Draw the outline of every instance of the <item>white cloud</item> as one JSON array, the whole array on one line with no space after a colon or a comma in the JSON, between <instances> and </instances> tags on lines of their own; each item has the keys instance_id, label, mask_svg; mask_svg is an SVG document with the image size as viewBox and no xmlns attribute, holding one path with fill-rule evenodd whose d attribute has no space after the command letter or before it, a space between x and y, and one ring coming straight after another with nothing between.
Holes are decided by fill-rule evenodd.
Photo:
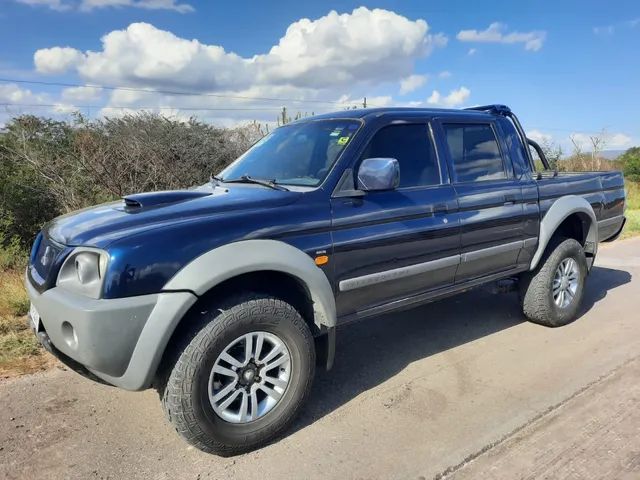
<instances>
[{"instance_id":1,"label":"white cloud","mask_svg":"<svg viewBox=\"0 0 640 480\"><path fill-rule=\"evenodd\" d=\"M334 11L316 20L302 19L290 25L278 44L272 47L268 54L258 55L251 59L252 66L258 73L258 81L269 83L287 82L299 86L313 86L344 85L368 79L373 81L396 80L412 73L414 61L418 58L430 54L433 49L446 45L447 39L443 34L428 34L429 26L422 18L414 21L390 11L360 7L351 13L339 14Z\"/></svg>"},{"instance_id":2,"label":"white cloud","mask_svg":"<svg viewBox=\"0 0 640 480\"><path fill-rule=\"evenodd\" d=\"M426 21L419 19L413 20L386 10L361 7L343 15L333 11L316 20L302 19L291 24L278 42L263 53L257 52L252 56L240 56L217 45L205 44L196 39L184 38L146 23L134 23L123 29L111 31L101 38L101 48L91 51L80 51L70 47L55 47L38 50L33 57L37 72L45 73L75 72L87 83L177 92L192 92L200 95L173 95L156 92L117 90L102 94L99 102L104 104L101 114L115 115L142 109L177 115L196 115L203 120L232 122L254 118L261 121L274 121L284 104L293 117L296 113L321 113L361 105L365 95L369 106L386 106L397 103L390 95L376 95L376 87L387 82L404 82L405 89L417 88L421 76L414 73L414 63L447 43L446 36L431 31ZM62 91L60 109L93 102L92 89L69 88ZM258 98L284 99L280 104ZM325 103L325 99L345 104ZM455 99L447 97L445 101L455 103Z\"/></svg>"},{"instance_id":3,"label":"white cloud","mask_svg":"<svg viewBox=\"0 0 640 480\"><path fill-rule=\"evenodd\" d=\"M0 117L9 117L18 115L29 112L35 112L40 115L68 114L78 109L64 100L54 100L49 94L35 93L28 89L24 89L15 84L0 84L0 104L3 108L0 111Z\"/></svg>"},{"instance_id":4,"label":"white cloud","mask_svg":"<svg viewBox=\"0 0 640 480\"><path fill-rule=\"evenodd\" d=\"M497 43L511 44L520 43L524 44L525 50L536 51L541 49L546 38L546 31L519 32L515 31L509 33L505 32L506 25L498 22L490 23L488 28L482 31L474 29L460 31L456 37L459 41L468 42Z\"/></svg>"},{"instance_id":5,"label":"white cloud","mask_svg":"<svg viewBox=\"0 0 640 480\"><path fill-rule=\"evenodd\" d=\"M616 133L610 135L606 140L608 147L613 148L618 148L627 147L631 145L632 141L631 137L628 136L622 133Z\"/></svg>"},{"instance_id":6,"label":"white cloud","mask_svg":"<svg viewBox=\"0 0 640 480\"><path fill-rule=\"evenodd\" d=\"M96 83L185 89L201 91L241 90L256 85L287 85L299 88L329 88L364 83L372 84L384 81L397 81L412 74L414 63L418 58L426 56L435 48L446 45L446 38L441 34L430 34L427 23L420 19L414 21L390 11L360 7L347 14L339 14L334 11L316 20L302 19L290 25L285 34L267 53L244 58L217 45L204 44L195 39L185 39L146 23L135 23L123 30L112 31L102 38L102 50L81 53L73 49L54 48L38 50L35 55L36 68L43 73L59 73L73 67L85 79Z\"/></svg>"},{"instance_id":7,"label":"white cloud","mask_svg":"<svg viewBox=\"0 0 640 480\"><path fill-rule=\"evenodd\" d=\"M477 49L475 48L470 48L467 53L470 56L474 56L477 51Z\"/></svg>"},{"instance_id":8,"label":"white cloud","mask_svg":"<svg viewBox=\"0 0 640 480\"><path fill-rule=\"evenodd\" d=\"M172 10L181 13L186 13L193 12L194 8L190 5L185 3L178 3L177 0L82 0L79 7L83 11L90 11L94 9L113 7L130 7L153 10Z\"/></svg>"},{"instance_id":9,"label":"white cloud","mask_svg":"<svg viewBox=\"0 0 640 480\"><path fill-rule=\"evenodd\" d=\"M62 93L62 97L65 101L72 102L81 102L100 99L101 95L101 91L99 89L88 87L71 87L63 90Z\"/></svg>"},{"instance_id":10,"label":"white cloud","mask_svg":"<svg viewBox=\"0 0 640 480\"><path fill-rule=\"evenodd\" d=\"M421 87L427 82L428 76L424 75L413 74L405 78L400 81L400 94L403 95L412 92Z\"/></svg>"},{"instance_id":11,"label":"white cloud","mask_svg":"<svg viewBox=\"0 0 640 480\"><path fill-rule=\"evenodd\" d=\"M591 137L597 137L604 141L603 142L600 147L606 149L616 149L631 146L632 138L625 134L620 132L614 133L609 133L602 131L604 132L590 133L576 132L569 135L569 140L573 143L577 144L581 149L590 150L592 149L592 141Z\"/></svg>"},{"instance_id":12,"label":"white cloud","mask_svg":"<svg viewBox=\"0 0 640 480\"><path fill-rule=\"evenodd\" d=\"M448 95L444 96L437 90L433 90L432 94L427 100L427 104L449 107L455 107L464 104L470 96L471 92L468 88L463 86L456 90L451 90Z\"/></svg>"},{"instance_id":13,"label":"white cloud","mask_svg":"<svg viewBox=\"0 0 640 480\"><path fill-rule=\"evenodd\" d=\"M438 74L438 78L443 79L451 78L452 74L450 71L445 71L447 70L443 71Z\"/></svg>"},{"instance_id":14,"label":"white cloud","mask_svg":"<svg viewBox=\"0 0 640 480\"><path fill-rule=\"evenodd\" d=\"M552 135L548 133L542 132L536 129L531 130L527 131L527 137L539 143L548 143L552 141L553 140L553 136Z\"/></svg>"},{"instance_id":15,"label":"white cloud","mask_svg":"<svg viewBox=\"0 0 640 480\"><path fill-rule=\"evenodd\" d=\"M41 73L50 74L57 74L62 73L82 63L85 58L81 52L71 47L55 47L37 50L34 55L34 63L37 71Z\"/></svg>"},{"instance_id":16,"label":"white cloud","mask_svg":"<svg viewBox=\"0 0 640 480\"><path fill-rule=\"evenodd\" d=\"M56 113L55 104L58 102L54 102L49 95L45 94L35 93L28 89L22 88L15 84L0 84L0 124L6 123L11 118L27 113L33 113L37 115L46 115L51 116Z\"/></svg>"},{"instance_id":17,"label":"white cloud","mask_svg":"<svg viewBox=\"0 0 640 480\"><path fill-rule=\"evenodd\" d=\"M376 107L386 107L391 106L394 102L393 97L386 95L376 96L367 97L367 102L369 106Z\"/></svg>"},{"instance_id":18,"label":"white cloud","mask_svg":"<svg viewBox=\"0 0 640 480\"><path fill-rule=\"evenodd\" d=\"M47 96L43 94L35 94L29 90L21 88L15 84L0 84L0 103L17 104L26 104L41 103L48 100Z\"/></svg>"},{"instance_id":19,"label":"white cloud","mask_svg":"<svg viewBox=\"0 0 640 480\"><path fill-rule=\"evenodd\" d=\"M574 133L569 134L569 139L572 144L576 144L582 149L589 147L591 143L589 136L589 134L583 133Z\"/></svg>"},{"instance_id":20,"label":"white cloud","mask_svg":"<svg viewBox=\"0 0 640 480\"><path fill-rule=\"evenodd\" d=\"M71 9L71 5L65 3L61 0L15 0L20 3L36 7L37 6L42 6L47 7L53 10L59 11L63 11Z\"/></svg>"}]
</instances>

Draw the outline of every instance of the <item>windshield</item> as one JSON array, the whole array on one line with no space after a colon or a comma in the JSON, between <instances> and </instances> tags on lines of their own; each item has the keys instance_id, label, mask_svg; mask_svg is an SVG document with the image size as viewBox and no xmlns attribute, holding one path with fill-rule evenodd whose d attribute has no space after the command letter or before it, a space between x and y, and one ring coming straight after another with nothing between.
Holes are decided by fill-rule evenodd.
<instances>
[{"instance_id":1,"label":"windshield","mask_svg":"<svg viewBox=\"0 0 640 480\"><path fill-rule=\"evenodd\" d=\"M360 126L360 122L355 120L321 120L293 124L280 127L259 141L250 149L219 174L225 181L238 179L245 176L257 179L271 180L281 184L305 186L317 186L322 182L333 165Z\"/></svg>"}]
</instances>

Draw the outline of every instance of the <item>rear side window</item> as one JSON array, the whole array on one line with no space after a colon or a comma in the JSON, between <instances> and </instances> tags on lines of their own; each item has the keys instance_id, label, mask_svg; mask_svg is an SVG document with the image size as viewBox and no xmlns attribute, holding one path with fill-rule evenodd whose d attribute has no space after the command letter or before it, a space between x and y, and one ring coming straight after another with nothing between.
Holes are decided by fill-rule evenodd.
<instances>
[{"instance_id":1,"label":"rear side window","mask_svg":"<svg viewBox=\"0 0 640 480\"><path fill-rule=\"evenodd\" d=\"M393 158L398 160L400 168L400 188L407 187L424 186L440 184L440 174L434 150L431 143L427 124L405 124L403 125L392 125L383 128L376 133L364 151L360 159L373 158Z\"/></svg>"},{"instance_id":2,"label":"rear side window","mask_svg":"<svg viewBox=\"0 0 640 480\"><path fill-rule=\"evenodd\" d=\"M486 124L443 124L449 153L453 166L453 176L455 182L464 182L492 180L506 178L503 162L494 132L490 125Z\"/></svg>"}]
</instances>

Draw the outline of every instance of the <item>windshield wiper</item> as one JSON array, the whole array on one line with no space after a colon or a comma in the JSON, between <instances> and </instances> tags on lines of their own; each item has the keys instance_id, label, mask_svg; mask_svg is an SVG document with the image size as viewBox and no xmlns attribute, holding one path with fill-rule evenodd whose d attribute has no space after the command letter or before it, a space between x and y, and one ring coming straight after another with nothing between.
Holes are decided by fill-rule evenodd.
<instances>
[{"instance_id":1,"label":"windshield wiper","mask_svg":"<svg viewBox=\"0 0 640 480\"><path fill-rule=\"evenodd\" d=\"M223 179L224 183L246 183L257 184L271 188L277 190L284 191L288 191L290 190L281 185L277 184L275 180L269 180L254 178L247 175L244 175L237 179L225 180Z\"/></svg>"},{"instance_id":2,"label":"windshield wiper","mask_svg":"<svg viewBox=\"0 0 640 480\"><path fill-rule=\"evenodd\" d=\"M214 188L224 181L223 178L213 174L211 174L209 180L211 184Z\"/></svg>"}]
</instances>

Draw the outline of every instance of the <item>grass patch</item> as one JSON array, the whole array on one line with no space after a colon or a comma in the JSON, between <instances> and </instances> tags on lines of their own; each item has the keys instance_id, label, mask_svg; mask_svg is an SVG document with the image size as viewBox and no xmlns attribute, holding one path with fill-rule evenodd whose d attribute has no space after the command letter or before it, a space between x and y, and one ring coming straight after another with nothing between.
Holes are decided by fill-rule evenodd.
<instances>
[{"instance_id":1,"label":"grass patch","mask_svg":"<svg viewBox=\"0 0 640 480\"><path fill-rule=\"evenodd\" d=\"M640 182L634 182L628 181L625 183L626 197L626 205L629 210L640 210Z\"/></svg>"},{"instance_id":2,"label":"grass patch","mask_svg":"<svg viewBox=\"0 0 640 480\"><path fill-rule=\"evenodd\" d=\"M0 317L23 316L27 314L29 307L29 300L23 284L23 273L13 270L0 271Z\"/></svg>"},{"instance_id":3,"label":"grass patch","mask_svg":"<svg viewBox=\"0 0 640 480\"><path fill-rule=\"evenodd\" d=\"M622 233L621 238L627 238L638 235L640 234L640 209L636 210L628 210L624 213L627 219L624 230Z\"/></svg>"},{"instance_id":4,"label":"grass patch","mask_svg":"<svg viewBox=\"0 0 640 480\"><path fill-rule=\"evenodd\" d=\"M49 355L44 355L45 351L39 344L35 336L29 328L26 314L29 308L29 301L23 283L23 275L20 270L10 269L8 270L0 270L0 377L10 377L18 375L27 374L47 368L54 363L53 358Z\"/></svg>"},{"instance_id":5,"label":"grass patch","mask_svg":"<svg viewBox=\"0 0 640 480\"><path fill-rule=\"evenodd\" d=\"M627 219L625 227L620 238L628 238L633 236L640 235L640 182L626 181L625 185L626 197L626 204L627 210L624 212Z\"/></svg>"}]
</instances>

